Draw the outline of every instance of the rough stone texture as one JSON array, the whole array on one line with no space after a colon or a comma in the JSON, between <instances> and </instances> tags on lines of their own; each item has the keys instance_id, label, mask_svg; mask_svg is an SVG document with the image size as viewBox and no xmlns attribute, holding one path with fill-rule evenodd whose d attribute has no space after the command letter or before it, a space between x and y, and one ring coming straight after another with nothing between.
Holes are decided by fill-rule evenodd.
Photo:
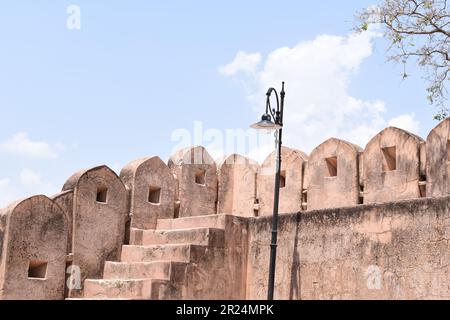
<instances>
[{"instance_id":1,"label":"rough stone texture","mask_svg":"<svg viewBox=\"0 0 450 320\"><path fill-rule=\"evenodd\" d=\"M255 161L242 156L241 155L233 154L224 160L220 165L218 169L218 213L226 213L238 216L245 216L250 217L254 216L256 197L256 185L257 173L259 169L259 164Z\"/></svg>"},{"instance_id":2,"label":"rough stone texture","mask_svg":"<svg viewBox=\"0 0 450 320\"><path fill-rule=\"evenodd\" d=\"M62 192L52 197L52 200L63 209L64 213L65 213L68 224L68 231L67 252L68 254L72 253L72 247L73 225L73 191L69 190L69 191Z\"/></svg>"},{"instance_id":3,"label":"rough stone texture","mask_svg":"<svg viewBox=\"0 0 450 320\"><path fill-rule=\"evenodd\" d=\"M153 157L136 160L130 163L122 169L120 176L130 193L130 205L131 227L142 229L154 229L158 219L170 218L174 218L174 210L176 181L169 167L158 157Z\"/></svg>"},{"instance_id":4,"label":"rough stone texture","mask_svg":"<svg viewBox=\"0 0 450 320\"><path fill-rule=\"evenodd\" d=\"M245 287L247 256L247 223L245 219L228 215L213 215L173 219L159 220L157 230L133 230L133 233L140 233L139 237L133 236L131 245L123 246L121 262L117 263L108 262L105 266L104 279L100 280L86 280L84 297L88 299L163 299L167 300L180 299L223 299L228 300L245 298Z\"/></svg>"},{"instance_id":5,"label":"rough stone texture","mask_svg":"<svg viewBox=\"0 0 450 320\"><path fill-rule=\"evenodd\" d=\"M72 176L63 187L63 191L73 190L73 240L72 244L73 258L72 265L79 266L81 270L81 280L88 278L101 278L105 261L115 261L119 259L121 248L124 242L125 226L127 215L127 191L119 177L110 169L106 165L81 171ZM70 290L70 296L75 297L81 294L80 290Z\"/></svg>"},{"instance_id":6,"label":"rough stone texture","mask_svg":"<svg viewBox=\"0 0 450 320\"><path fill-rule=\"evenodd\" d=\"M450 194L450 117L442 122L432 130L428 136L426 144L427 170L427 196L431 197L442 196Z\"/></svg>"},{"instance_id":7,"label":"rough stone texture","mask_svg":"<svg viewBox=\"0 0 450 320\"><path fill-rule=\"evenodd\" d=\"M303 164L308 158L306 154L298 150L282 147L282 165L281 170L284 177L285 185L280 191L280 202L279 213L297 212L301 210L302 198L303 174ZM275 177L276 159L276 152L273 152L264 162L261 167L257 180L257 191L260 208L259 215L272 215L273 211Z\"/></svg>"},{"instance_id":8,"label":"rough stone texture","mask_svg":"<svg viewBox=\"0 0 450 320\"><path fill-rule=\"evenodd\" d=\"M365 148L363 155L364 195L364 203L386 202L420 197L419 183L420 179L420 146L423 140L420 138L404 130L393 127L388 127L372 138Z\"/></svg>"},{"instance_id":9,"label":"rough stone texture","mask_svg":"<svg viewBox=\"0 0 450 320\"><path fill-rule=\"evenodd\" d=\"M171 156L169 162L169 166L174 174L177 178L178 185L177 192L177 198L179 202L179 209L175 213L175 217L199 216L216 214L217 191L218 185L217 181L216 164L203 146L189 148L183 149Z\"/></svg>"},{"instance_id":10,"label":"rough stone texture","mask_svg":"<svg viewBox=\"0 0 450 320\"><path fill-rule=\"evenodd\" d=\"M156 157L133 161L123 170L122 177L129 187L128 192L120 177L104 166L78 172L68 180L61 193L50 199L38 196L14 204L0 212L0 299L61 299L64 295L65 263L80 266L84 290L67 292L66 297L92 299L266 299L270 247L271 219L275 169L275 154L270 155L260 169L251 160L235 155L229 157L231 164L222 164L217 172L214 162L203 147L183 149L169 159L170 170ZM450 237L449 152L450 120L445 120L431 132L426 143L418 137L397 128L387 128L371 139L362 156L358 147L336 139L330 139L315 149L307 163L307 156L299 151L283 148L279 246L277 266L276 299L450 299ZM308 188L308 211L301 211L302 191ZM356 205L359 184L364 188L364 205ZM252 217L258 205L253 206L255 190L261 217ZM156 203L159 199L161 207L145 206L144 201ZM132 226L127 225L130 210L133 214ZM28 279L28 270L31 277L46 277L46 279ZM413 199L428 194L429 198ZM310 209L332 207L320 210Z\"/></svg>"},{"instance_id":11,"label":"rough stone texture","mask_svg":"<svg viewBox=\"0 0 450 320\"><path fill-rule=\"evenodd\" d=\"M280 222L279 248L277 264L276 299L450 299L450 253L448 240L450 236L450 197L411 200L392 203L366 205L350 208L320 210L299 214L282 215ZM247 289L247 299L266 299L271 222L269 217L254 219L249 225L249 251Z\"/></svg>"},{"instance_id":12,"label":"rough stone texture","mask_svg":"<svg viewBox=\"0 0 450 320\"><path fill-rule=\"evenodd\" d=\"M359 154L363 149L346 141L331 138L314 149L310 155L306 166L305 177L305 187L307 190L307 206L308 210L314 210L318 209L351 206L357 205L359 201L360 190L359 179Z\"/></svg>"},{"instance_id":13,"label":"rough stone texture","mask_svg":"<svg viewBox=\"0 0 450 320\"><path fill-rule=\"evenodd\" d=\"M17 202L4 209L0 210L0 299L9 300L27 299L38 300L62 300L64 296L66 256L68 229L66 217L62 209L50 199L44 196L36 196Z\"/></svg>"}]
</instances>

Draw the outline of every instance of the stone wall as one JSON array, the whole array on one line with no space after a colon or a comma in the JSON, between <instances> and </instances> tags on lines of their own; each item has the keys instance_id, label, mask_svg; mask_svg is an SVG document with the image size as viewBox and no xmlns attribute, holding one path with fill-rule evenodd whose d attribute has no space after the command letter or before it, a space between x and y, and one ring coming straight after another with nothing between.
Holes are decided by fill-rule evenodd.
<instances>
[{"instance_id":1,"label":"stone wall","mask_svg":"<svg viewBox=\"0 0 450 320\"><path fill-rule=\"evenodd\" d=\"M124 243L125 229L128 212L128 204L126 188L121 180L112 170L105 166L100 166L91 169L79 171L69 178L63 187L63 191L73 192L72 207L68 209L72 218L72 241L69 263L80 268L81 274L81 282L88 278L102 278L105 261L119 260L121 248ZM82 290L75 288L69 291L70 297L76 297L82 295Z\"/></svg>"},{"instance_id":2,"label":"stone wall","mask_svg":"<svg viewBox=\"0 0 450 320\"><path fill-rule=\"evenodd\" d=\"M0 298L9 300L24 299L55 300L64 298L64 289L68 226L66 215L60 207L50 199L44 196L35 196L25 200L19 201L0 211Z\"/></svg>"},{"instance_id":3,"label":"stone wall","mask_svg":"<svg viewBox=\"0 0 450 320\"><path fill-rule=\"evenodd\" d=\"M381 204L375 204L335 209L327 209L280 216L280 226L276 281L276 299L450 299L450 249L448 241L450 234L450 197L411 200ZM260 217L249 223L249 251L247 289L247 299L266 299L267 291L271 221L269 217Z\"/></svg>"},{"instance_id":4,"label":"stone wall","mask_svg":"<svg viewBox=\"0 0 450 320\"><path fill-rule=\"evenodd\" d=\"M426 141L406 131L391 127L384 129L369 142L364 150L348 142L332 138L319 145L309 156L301 151L283 147L282 154L280 208L281 217L277 296L284 299L385 298L416 298L447 297L447 269L446 265L448 205L450 190L450 119L446 119L432 130ZM192 228L199 228L204 218L224 214L238 216L243 222L234 232L248 234L248 246L240 241L239 267L228 272L239 274L246 270L247 280L240 280L237 287L246 287L246 298L264 298L266 289L270 224L273 207L275 156L274 152L261 164L240 155L232 155L217 164L204 147L191 147L176 152L166 164L157 156L135 160L126 165L119 176L105 165L78 172L68 179L61 192L51 198L41 196L29 198L3 209L0 214L0 293L2 298L29 298L58 299L82 296L84 279L103 279L106 261L120 261L124 244L138 243L140 235L156 233L164 237L166 230L157 230L161 219L181 219L198 218ZM81 286L69 290L64 283L64 274L69 266L79 267L81 275ZM37 283L45 284L44 294L36 294ZM59 224L46 224L51 217L59 217ZM21 291L10 278L33 292ZM17 217L22 215L31 217L34 224ZM58 244L48 243L48 239L58 239ZM42 237L42 232L50 232L50 238ZM201 270L213 274L216 270ZM32 275L40 276L38 282Z\"/></svg>"}]
</instances>

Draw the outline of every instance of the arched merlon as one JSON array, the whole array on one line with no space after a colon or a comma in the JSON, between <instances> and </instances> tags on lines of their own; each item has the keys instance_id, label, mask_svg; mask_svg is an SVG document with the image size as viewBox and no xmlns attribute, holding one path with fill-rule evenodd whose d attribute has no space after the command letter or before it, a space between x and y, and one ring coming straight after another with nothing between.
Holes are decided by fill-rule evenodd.
<instances>
[{"instance_id":1,"label":"arched merlon","mask_svg":"<svg viewBox=\"0 0 450 320\"><path fill-rule=\"evenodd\" d=\"M450 194L450 118L447 118L434 128L429 134L427 138L426 147L427 166L426 167L428 184L427 185L427 196L432 197L444 196Z\"/></svg>"},{"instance_id":2,"label":"arched merlon","mask_svg":"<svg viewBox=\"0 0 450 320\"><path fill-rule=\"evenodd\" d=\"M157 219L170 219L174 217L174 210L176 181L170 169L160 158L156 157L145 158L133 161L126 165L122 170L120 176L122 180L130 191L130 205L131 227L141 229L156 229Z\"/></svg>"},{"instance_id":3,"label":"arched merlon","mask_svg":"<svg viewBox=\"0 0 450 320\"><path fill-rule=\"evenodd\" d=\"M388 202L406 199L411 199L420 197L419 183L420 179L420 149L423 141L420 137L401 129L393 127L389 127L383 130L370 140L365 149L363 155L364 203Z\"/></svg>"},{"instance_id":4,"label":"arched merlon","mask_svg":"<svg viewBox=\"0 0 450 320\"><path fill-rule=\"evenodd\" d=\"M332 138L327 140L314 149L310 155L306 165L304 185L308 192L308 200L307 205L309 210L353 206L358 204L360 193L358 156L362 149L358 146L343 140Z\"/></svg>"},{"instance_id":5,"label":"arched merlon","mask_svg":"<svg viewBox=\"0 0 450 320\"><path fill-rule=\"evenodd\" d=\"M304 152L286 147L282 147L281 187L279 213L298 212L301 210L303 183L303 164L309 158ZM260 169L257 180L257 193L260 206L260 215L271 215L273 212L274 190L276 161L276 152L273 152L264 162Z\"/></svg>"},{"instance_id":6,"label":"arched merlon","mask_svg":"<svg viewBox=\"0 0 450 320\"><path fill-rule=\"evenodd\" d=\"M72 239L73 265L80 267L82 284L86 278L96 279L102 277L105 261L118 261L121 249L124 242L125 226L128 214L127 201L127 192L125 186L116 173L106 166L100 166L91 169L79 171L69 178L64 186L63 191L73 190L73 234ZM74 297L80 295L81 290L70 290L69 296Z\"/></svg>"},{"instance_id":7,"label":"arched merlon","mask_svg":"<svg viewBox=\"0 0 450 320\"><path fill-rule=\"evenodd\" d=\"M237 154L233 154L221 162L218 169L218 207L217 212L220 214L224 213L233 215L250 217L254 216L256 197L256 183L257 173L259 169L259 164L253 160Z\"/></svg>"},{"instance_id":8,"label":"arched merlon","mask_svg":"<svg viewBox=\"0 0 450 320\"><path fill-rule=\"evenodd\" d=\"M180 150L170 157L168 165L177 179L177 200L180 202L178 212L176 212L176 217L200 216L205 215L212 215L216 214L217 191L217 172L216 164L204 147L198 146Z\"/></svg>"},{"instance_id":9,"label":"arched merlon","mask_svg":"<svg viewBox=\"0 0 450 320\"><path fill-rule=\"evenodd\" d=\"M64 298L66 255L68 231L68 223L64 212L55 202L45 196L39 195L15 203L4 209L0 210L0 300L14 300L18 299L35 300L60 300Z\"/></svg>"}]
</instances>

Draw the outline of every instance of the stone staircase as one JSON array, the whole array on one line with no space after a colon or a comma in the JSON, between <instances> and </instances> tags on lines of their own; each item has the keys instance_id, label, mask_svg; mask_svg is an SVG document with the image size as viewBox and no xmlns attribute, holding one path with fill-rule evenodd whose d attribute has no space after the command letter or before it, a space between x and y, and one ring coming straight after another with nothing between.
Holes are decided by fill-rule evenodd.
<instances>
[{"instance_id":1,"label":"stone staircase","mask_svg":"<svg viewBox=\"0 0 450 320\"><path fill-rule=\"evenodd\" d=\"M106 262L104 269L103 279L89 279L84 282L83 299L135 299L142 300L205 299L214 299L215 295L214 290L227 289L230 285L229 270L223 268L227 266L226 259L228 250L225 249L227 241L225 231L227 224L233 217L224 215L193 217L176 219L158 220L156 230L149 230L131 229L130 238L130 244L123 246L120 262Z\"/></svg>"}]
</instances>

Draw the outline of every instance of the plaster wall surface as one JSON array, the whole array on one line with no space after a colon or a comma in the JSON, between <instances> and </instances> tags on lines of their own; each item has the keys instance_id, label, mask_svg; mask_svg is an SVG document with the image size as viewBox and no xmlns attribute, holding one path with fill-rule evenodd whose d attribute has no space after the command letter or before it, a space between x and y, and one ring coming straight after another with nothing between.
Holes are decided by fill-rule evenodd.
<instances>
[{"instance_id":1,"label":"plaster wall surface","mask_svg":"<svg viewBox=\"0 0 450 320\"><path fill-rule=\"evenodd\" d=\"M450 236L450 197L429 198L345 208L320 210L297 214L280 215L280 226L276 282L276 299L421 299L450 299L450 246L448 240ZM267 290L271 222L269 217L261 217L249 222L249 249L247 283L247 299L265 299Z\"/></svg>"}]
</instances>

